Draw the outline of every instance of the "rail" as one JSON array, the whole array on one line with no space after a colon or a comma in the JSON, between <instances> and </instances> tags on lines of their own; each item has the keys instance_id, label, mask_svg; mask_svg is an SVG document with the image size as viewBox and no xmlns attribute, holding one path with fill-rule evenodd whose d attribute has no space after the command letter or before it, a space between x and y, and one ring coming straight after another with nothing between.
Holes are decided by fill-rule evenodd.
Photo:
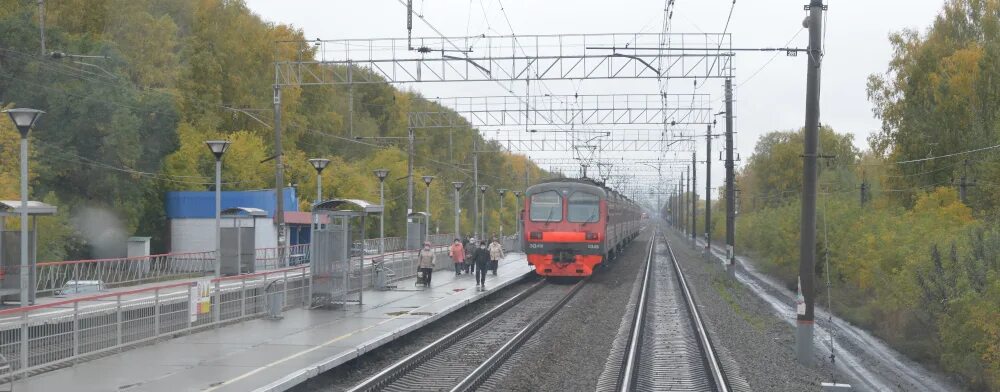
<instances>
[{"instance_id":1,"label":"rail","mask_svg":"<svg viewBox=\"0 0 1000 392\"><path fill-rule=\"evenodd\" d=\"M645 323L645 311L647 306L652 263L655 245L656 232L655 228L653 234L650 238L650 242L644 269L643 278L638 301L636 304L637 309L633 318L631 330L628 342L618 390L622 392L627 392L633 389L635 377L637 373L639 358L639 344L642 339L643 327Z\"/></svg>"},{"instance_id":2,"label":"rail","mask_svg":"<svg viewBox=\"0 0 1000 392\"><path fill-rule=\"evenodd\" d=\"M681 289L687 307L692 318L692 323L695 329L699 345L702 351L710 376L713 385L718 392L730 392L730 387L720 360L716 354L715 350L696 304L688 286L686 279L668 242L664 239L664 243L670 256L677 280Z\"/></svg>"},{"instance_id":3,"label":"rail","mask_svg":"<svg viewBox=\"0 0 1000 392\"><path fill-rule=\"evenodd\" d=\"M500 366L518 349L553 316L582 288L586 280L582 279L575 284L573 288L554 305L539 317L535 319L521 330L471 373L452 388L450 392L462 392L475 390Z\"/></svg>"},{"instance_id":4,"label":"rail","mask_svg":"<svg viewBox=\"0 0 1000 392\"><path fill-rule=\"evenodd\" d=\"M540 289L546 283L540 280L517 294L492 308L485 313L462 325L428 345L387 367L380 372L368 378L349 390L349 392L365 392L378 390L391 383L416 366L428 360L453 344L464 339L470 334ZM531 275L527 273L524 277Z\"/></svg>"}]
</instances>

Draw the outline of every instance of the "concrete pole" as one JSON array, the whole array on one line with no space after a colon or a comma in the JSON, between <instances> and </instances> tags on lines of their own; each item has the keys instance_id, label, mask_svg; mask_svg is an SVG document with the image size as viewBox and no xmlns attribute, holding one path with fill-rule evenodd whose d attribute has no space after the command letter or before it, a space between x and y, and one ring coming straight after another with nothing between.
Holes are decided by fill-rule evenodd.
<instances>
[{"instance_id":1,"label":"concrete pole","mask_svg":"<svg viewBox=\"0 0 1000 392\"><path fill-rule=\"evenodd\" d=\"M413 176L414 162L414 130L411 128L408 129L408 157L407 180L407 215L413 212L414 202L414 180Z\"/></svg>"},{"instance_id":2,"label":"concrete pole","mask_svg":"<svg viewBox=\"0 0 1000 392\"><path fill-rule=\"evenodd\" d=\"M275 142L275 154L276 170L275 174L276 210L274 216L275 225L277 226L277 238L279 265L287 266L284 255L284 247L286 242L285 233L284 208L283 190L284 184L283 152L281 130L281 87L275 83L274 88L274 120Z\"/></svg>"},{"instance_id":3,"label":"concrete pole","mask_svg":"<svg viewBox=\"0 0 1000 392\"><path fill-rule=\"evenodd\" d=\"M696 242L697 229L696 231L697 208L697 197L696 192L697 186L696 151L692 151L692 162L691 166L692 170L691 185L691 191L692 199L691 208L692 206L691 214L691 235L692 243Z\"/></svg>"},{"instance_id":4,"label":"concrete pole","mask_svg":"<svg viewBox=\"0 0 1000 392\"><path fill-rule=\"evenodd\" d=\"M734 130L733 117L733 102L732 79L726 79L725 84L725 99L726 111L725 115L726 127L725 135L726 145L726 158L725 162L726 176L726 234L727 256L727 270L734 266L735 256L735 212L736 206L734 160L734 145L733 134Z\"/></svg>"},{"instance_id":5,"label":"concrete pole","mask_svg":"<svg viewBox=\"0 0 1000 392\"><path fill-rule=\"evenodd\" d=\"M817 163L820 105L820 76L822 56L822 17L824 5L821 0L810 0L809 17L806 23L809 33L806 104L803 157L804 157L801 214L800 260L799 267L799 296L796 300L797 325L796 330L796 357L799 362L808 366L813 365L814 302L815 298L814 275L816 236L816 211L818 167Z\"/></svg>"},{"instance_id":6,"label":"concrete pole","mask_svg":"<svg viewBox=\"0 0 1000 392\"><path fill-rule=\"evenodd\" d=\"M476 193L479 189L478 172L478 162L477 143L474 139L472 156L473 158L473 172L474 177L473 192L472 192L474 199L474 209L473 213L474 217L474 232L479 231L480 229L479 202L478 197Z\"/></svg>"},{"instance_id":7,"label":"concrete pole","mask_svg":"<svg viewBox=\"0 0 1000 392\"><path fill-rule=\"evenodd\" d=\"M504 209L503 205L505 192L502 189L499 193L500 197L499 206L499 235L502 239L503 235L503 213Z\"/></svg>"},{"instance_id":8,"label":"concrete pole","mask_svg":"<svg viewBox=\"0 0 1000 392\"><path fill-rule=\"evenodd\" d=\"M427 221L425 225L425 241L429 235L430 219L430 193L429 189L430 187L430 183L426 183L425 206L425 211L428 215L427 216Z\"/></svg>"},{"instance_id":9,"label":"concrete pole","mask_svg":"<svg viewBox=\"0 0 1000 392\"><path fill-rule=\"evenodd\" d=\"M706 249L710 250L711 244L711 157L712 153L711 140L711 125L708 125L706 132L706 181L705 186L706 200L705 223L705 231Z\"/></svg>"},{"instance_id":10,"label":"concrete pole","mask_svg":"<svg viewBox=\"0 0 1000 392\"><path fill-rule=\"evenodd\" d=\"M487 211L486 208L486 199L485 194L486 194L485 190L481 192L481 213L482 215L480 221L481 226L480 231L481 234L479 238L481 242L486 236L486 223L485 225L486 216L485 215Z\"/></svg>"},{"instance_id":11,"label":"concrete pole","mask_svg":"<svg viewBox=\"0 0 1000 392\"><path fill-rule=\"evenodd\" d=\"M44 0L38 0L39 16L40 40L41 55L44 57L46 54L46 48L45 25L45 11Z\"/></svg>"},{"instance_id":12,"label":"concrete pole","mask_svg":"<svg viewBox=\"0 0 1000 392\"><path fill-rule=\"evenodd\" d=\"M686 234L686 230L687 226L686 223L687 219L686 200L686 172L681 172L681 181L679 185L679 192L680 198L678 206L680 215L680 218L678 224L680 228L682 233Z\"/></svg>"},{"instance_id":13,"label":"concrete pole","mask_svg":"<svg viewBox=\"0 0 1000 392\"><path fill-rule=\"evenodd\" d=\"M460 189L463 184L460 182L453 182L454 192L454 222L455 238L461 238L460 225Z\"/></svg>"}]
</instances>

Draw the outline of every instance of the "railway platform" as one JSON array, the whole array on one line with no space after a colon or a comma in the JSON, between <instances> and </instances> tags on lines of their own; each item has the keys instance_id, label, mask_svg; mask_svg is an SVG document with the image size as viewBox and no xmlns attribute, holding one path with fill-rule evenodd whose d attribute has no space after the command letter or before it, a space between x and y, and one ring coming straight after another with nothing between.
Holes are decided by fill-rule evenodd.
<instances>
[{"instance_id":1,"label":"railway platform","mask_svg":"<svg viewBox=\"0 0 1000 392\"><path fill-rule=\"evenodd\" d=\"M286 311L280 320L258 319L232 324L142 346L71 366L31 376L14 384L17 391L265 391L282 391L398 338L484 297L488 293L514 283L531 271L523 254L508 254L500 264L498 276L488 276L486 292L475 291L474 277L467 275L456 276L447 269L437 271L430 289L416 288L412 278L397 282L397 289L388 291L364 290L364 306L347 306L338 310L296 308Z\"/></svg>"}]
</instances>

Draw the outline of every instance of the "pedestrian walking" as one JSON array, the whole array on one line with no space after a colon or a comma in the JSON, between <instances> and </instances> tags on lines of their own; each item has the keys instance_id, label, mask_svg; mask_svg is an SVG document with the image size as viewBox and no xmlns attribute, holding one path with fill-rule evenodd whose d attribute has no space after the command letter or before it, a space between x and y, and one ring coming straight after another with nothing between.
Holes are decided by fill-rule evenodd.
<instances>
[{"instance_id":1,"label":"pedestrian walking","mask_svg":"<svg viewBox=\"0 0 1000 392\"><path fill-rule=\"evenodd\" d=\"M500 243L496 236L494 237L488 248L490 255L490 263L489 268L492 272L492 275L496 276L497 274L499 260L504 257L504 252L503 247Z\"/></svg>"},{"instance_id":2,"label":"pedestrian walking","mask_svg":"<svg viewBox=\"0 0 1000 392\"><path fill-rule=\"evenodd\" d=\"M463 267L466 254L464 247L460 239L456 238L453 243L449 249L449 255L452 260L454 264L455 271L455 275L458 276L460 275Z\"/></svg>"},{"instance_id":3,"label":"pedestrian walking","mask_svg":"<svg viewBox=\"0 0 1000 392\"><path fill-rule=\"evenodd\" d=\"M417 266L418 268L418 275L423 275L423 283L425 283L425 287L431 287L431 279L435 263L435 255L431 247L431 243L429 241L424 243L424 247L419 251L417 256L418 262Z\"/></svg>"},{"instance_id":4,"label":"pedestrian walking","mask_svg":"<svg viewBox=\"0 0 1000 392\"><path fill-rule=\"evenodd\" d=\"M479 248L474 252L472 260L476 266L476 274L477 290L485 290L486 273L489 267L490 257L486 242L482 241L479 245Z\"/></svg>"}]
</instances>

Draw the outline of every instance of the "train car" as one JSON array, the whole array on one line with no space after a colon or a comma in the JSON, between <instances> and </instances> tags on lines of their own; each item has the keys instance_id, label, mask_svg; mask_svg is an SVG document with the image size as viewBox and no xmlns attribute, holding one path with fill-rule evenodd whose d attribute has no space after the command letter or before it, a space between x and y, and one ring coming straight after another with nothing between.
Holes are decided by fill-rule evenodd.
<instances>
[{"instance_id":1,"label":"train car","mask_svg":"<svg viewBox=\"0 0 1000 392\"><path fill-rule=\"evenodd\" d=\"M560 179L537 184L528 188L525 193L523 215L524 250L527 255L528 263L534 266L537 274L544 276L559 276L582 277L591 275L597 266L614 258L633 239L638 235L642 211L636 204L624 196L589 179Z\"/></svg>"}]
</instances>

